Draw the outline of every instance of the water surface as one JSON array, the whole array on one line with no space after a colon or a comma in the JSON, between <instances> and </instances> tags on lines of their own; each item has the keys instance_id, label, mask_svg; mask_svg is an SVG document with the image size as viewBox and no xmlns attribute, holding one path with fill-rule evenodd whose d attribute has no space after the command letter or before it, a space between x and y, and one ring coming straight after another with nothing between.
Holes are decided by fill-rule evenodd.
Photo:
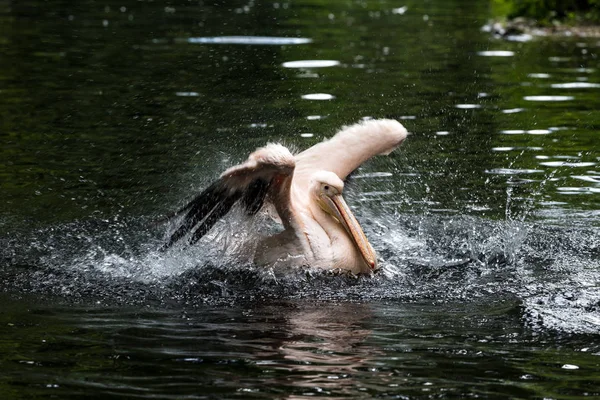
<instances>
[{"instance_id":1,"label":"water surface","mask_svg":"<svg viewBox=\"0 0 600 400\"><path fill-rule=\"evenodd\" d=\"M598 144L600 78L597 39L533 38L518 42L494 38L481 29L490 16L487 1L371 2L223 2L63 1L53 4L31 0L0 4L2 70L0 77L0 390L4 398L60 397L137 398L415 398L477 396L487 398L574 398L599 396L600 314L600 148ZM260 228L263 221L223 220L200 245L157 253L170 226L155 226L150 222L185 203L222 171L268 141L279 141L298 151L332 135L338 127L366 118L395 118L412 133L398 151L365 164L347 185L346 197L379 254L383 270L371 277L355 277L311 270L277 271L256 267L235 255L243 231Z\"/></svg>"}]
</instances>

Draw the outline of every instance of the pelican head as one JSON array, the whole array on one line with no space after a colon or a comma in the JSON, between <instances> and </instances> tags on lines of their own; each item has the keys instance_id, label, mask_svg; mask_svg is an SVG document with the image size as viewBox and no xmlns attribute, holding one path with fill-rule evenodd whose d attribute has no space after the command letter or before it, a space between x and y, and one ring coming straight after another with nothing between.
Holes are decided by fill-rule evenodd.
<instances>
[{"instance_id":1,"label":"pelican head","mask_svg":"<svg viewBox=\"0 0 600 400\"><path fill-rule=\"evenodd\" d=\"M344 186L344 182L335 173L328 171L319 171L314 174L312 178L311 193L322 210L334 219L336 223L342 226L346 234L347 234L367 265L372 269L377 268L377 258L375 252L355 217L342 196Z\"/></svg>"}]
</instances>

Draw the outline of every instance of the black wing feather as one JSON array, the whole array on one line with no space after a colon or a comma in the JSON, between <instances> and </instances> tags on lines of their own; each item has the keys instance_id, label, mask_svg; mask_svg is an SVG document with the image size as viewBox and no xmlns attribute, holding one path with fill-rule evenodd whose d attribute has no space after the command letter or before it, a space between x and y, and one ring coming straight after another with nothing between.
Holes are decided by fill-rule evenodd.
<instances>
[{"instance_id":1,"label":"black wing feather","mask_svg":"<svg viewBox=\"0 0 600 400\"><path fill-rule=\"evenodd\" d=\"M212 184L197 196L189 203L176 212L171 215L175 217L187 211L182 223L176 231L172 234L167 242L161 247L160 251L165 251L192 230L197 224L202 223L198 230L204 225L210 225L204 234L215 224L217 220L228 212L239 198L242 193L235 191L233 193L227 194L228 190L220 179ZM215 210L219 216L215 218L209 218L215 214ZM200 239L201 235L195 240Z\"/></svg>"},{"instance_id":2,"label":"black wing feather","mask_svg":"<svg viewBox=\"0 0 600 400\"><path fill-rule=\"evenodd\" d=\"M190 240L190 244L194 244L204 236L214 225L217 221L228 213L241 196L241 192L235 192L235 193L222 199L206 216L194 232Z\"/></svg>"},{"instance_id":3,"label":"black wing feather","mask_svg":"<svg viewBox=\"0 0 600 400\"><path fill-rule=\"evenodd\" d=\"M263 205L268 191L270 186L270 182L266 180L262 179L255 179L249 186L243 197L243 202L248 215L254 215L260 210Z\"/></svg>"},{"instance_id":4,"label":"black wing feather","mask_svg":"<svg viewBox=\"0 0 600 400\"><path fill-rule=\"evenodd\" d=\"M194 244L204 236L216 223L221 218L227 214L241 197L244 205L244 206L249 215L253 215L257 213L264 203L270 184L271 183L263 179L256 179L249 184L245 191L239 190L233 190L227 187L221 179L212 184L185 206L176 212L171 214L168 219L172 218L187 212L181 224L174 233L172 233L167 242L159 249L164 252L171 247L179 240L186 235L196 227L190 240L190 244Z\"/></svg>"}]
</instances>

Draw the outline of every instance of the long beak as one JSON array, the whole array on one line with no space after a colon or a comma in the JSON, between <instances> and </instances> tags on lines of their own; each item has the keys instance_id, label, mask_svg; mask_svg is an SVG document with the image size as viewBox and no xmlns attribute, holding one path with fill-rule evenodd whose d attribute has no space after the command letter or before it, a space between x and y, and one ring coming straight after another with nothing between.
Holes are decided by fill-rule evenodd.
<instances>
[{"instance_id":1,"label":"long beak","mask_svg":"<svg viewBox=\"0 0 600 400\"><path fill-rule=\"evenodd\" d=\"M374 270L377 266L377 258L374 250L370 244L360 225L356 219L341 195L336 195L329 198L335 207L333 209L335 217L337 218L344 227L352 239L356 247L369 267Z\"/></svg>"}]
</instances>

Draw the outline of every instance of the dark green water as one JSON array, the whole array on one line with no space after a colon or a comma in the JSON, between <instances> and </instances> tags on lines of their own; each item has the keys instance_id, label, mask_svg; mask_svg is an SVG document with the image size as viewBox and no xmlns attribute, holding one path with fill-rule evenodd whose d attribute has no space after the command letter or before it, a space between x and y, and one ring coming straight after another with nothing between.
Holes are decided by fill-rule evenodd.
<instances>
[{"instance_id":1,"label":"dark green water","mask_svg":"<svg viewBox=\"0 0 600 400\"><path fill-rule=\"evenodd\" d=\"M600 44L597 38L538 38L522 42L495 38L481 29L491 15L488 1L316 1L106 1L0 1L0 398L453 398L460 397L569 399L600 396ZM167 231L148 223L182 205L226 168L270 140L301 150L333 134L338 127L367 117L399 119L412 134L397 152L366 164L348 186L346 196L382 260L383 270L373 277L332 276L315 271L282 272L256 268L232 256L237 233L251 222L224 221L197 247L157 253Z\"/></svg>"}]
</instances>

